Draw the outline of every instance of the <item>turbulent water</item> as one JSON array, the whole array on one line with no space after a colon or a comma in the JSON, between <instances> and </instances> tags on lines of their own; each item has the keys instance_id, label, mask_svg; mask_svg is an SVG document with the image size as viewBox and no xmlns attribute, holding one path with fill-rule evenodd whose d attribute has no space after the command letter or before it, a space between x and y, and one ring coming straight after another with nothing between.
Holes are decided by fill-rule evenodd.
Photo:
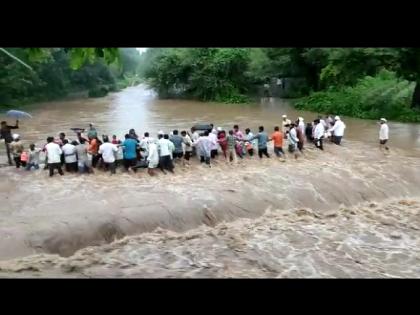
<instances>
[{"instance_id":1,"label":"turbulent water","mask_svg":"<svg viewBox=\"0 0 420 315\"><path fill-rule=\"evenodd\" d=\"M0 182L0 276L7 277L275 277L416 277L420 275L419 260L420 230L420 160L416 146L393 145L389 154L382 153L370 140L360 141L355 135L365 133L357 130L340 147L327 143L325 153L309 147L297 161L290 157L285 162L275 159L246 159L233 166L219 159L210 170L195 161L188 168L177 165L174 175L159 175L151 179L143 170L136 174L118 173L115 177L99 172L92 176L67 175L50 179L46 171L27 172L6 167L0 169L1 176L8 179ZM205 119L199 103L189 106L176 102L163 105L140 87L78 106L78 112L54 109L52 104L33 110L34 120L26 123L19 132L31 141L41 141L49 133L93 120L103 129L110 128L110 117L114 117L119 134L131 126L131 121L123 125L111 104L122 106L117 99L125 99L134 108L133 95L142 95L144 123L149 131L163 129L165 122L177 128L188 128L193 122ZM252 108L253 113L243 118L243 126L257 119L257 108ZM228 126L236 119L227 115L221 123ZM213 111L206 120L219 123ZM98 109L98 102L105 108L96 114L92 107ZM275 118L269 117L264 123L268 127ZM168 109L160 114L154 107ZM195 114L198 118L187 122ZM265 104L258 110L264 112ZM247 113L236 108L235 112ZM217 103L220 108L229 108ZM185 109L179 112L173 108Z\"/></svg>"}]
</instances>

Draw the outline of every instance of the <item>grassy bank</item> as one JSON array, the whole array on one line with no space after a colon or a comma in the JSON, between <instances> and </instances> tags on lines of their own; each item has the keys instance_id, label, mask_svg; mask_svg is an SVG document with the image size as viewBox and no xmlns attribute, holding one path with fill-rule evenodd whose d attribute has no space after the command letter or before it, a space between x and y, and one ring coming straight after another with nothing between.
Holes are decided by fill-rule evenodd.
<instances>
[{"instance_id":1,"label":"grassy bank","mask_svg":"<svg viewBox=\"0 0 420 315\"><path fill-rule=\"evenodd\" d=\"M343 115L367 119L377 119L381 117L404 122L420 122L420 111L411 109L410 104L414 88L414 83L404 80L398 79L393 72L386 71L381 71L377 76L373 77L367 76L362 79L355 85L350 87L332 88L326 91L316 92L307 97L301 99L295 103L295 108L302 109L323 113L327 113Z\"/></svg>"}]
</instances>

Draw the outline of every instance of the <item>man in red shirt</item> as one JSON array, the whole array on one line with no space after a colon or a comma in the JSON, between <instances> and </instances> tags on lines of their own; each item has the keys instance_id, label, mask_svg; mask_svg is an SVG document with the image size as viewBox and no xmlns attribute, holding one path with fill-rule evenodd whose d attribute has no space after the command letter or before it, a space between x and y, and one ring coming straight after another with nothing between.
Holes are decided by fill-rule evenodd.
<instances>
[{"instance_id":1,"label":"man in red shirt","mask_svg":"<svg viewBox=\"0 0 420 315\"><path fill-rule=\"evenodd\" d=\"M273 140L274 142L274 152L278 158L279 157L282 155L285 157L285 154L282 148L283 143L283 139L284 137L278 126L274 127L274 132L271 136L270 140Z\"/></svg>"}]
</instances>

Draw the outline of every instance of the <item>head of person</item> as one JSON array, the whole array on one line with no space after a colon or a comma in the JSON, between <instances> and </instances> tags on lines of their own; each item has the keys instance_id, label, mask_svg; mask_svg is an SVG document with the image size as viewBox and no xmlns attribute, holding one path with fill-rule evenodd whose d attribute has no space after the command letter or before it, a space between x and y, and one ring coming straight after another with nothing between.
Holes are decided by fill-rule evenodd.
<instances>
[{"instance_id":1,"label":"head of person","mask_svg":"<svg viewBox=\"0 0 420 315\"><path fill-rule=\"evenodd\" d=\"M294 128L295 128L296 124L295 123L291 123L289 127L290 129L290 130Z\"/></svg>"},{"instance_id":2,"label":"head of person","mask_svg":"<svg viewBox=\"0 0 420 315\"><path fill-rule=\"evenodd\" d=\"M205 136L209 136L209 131L207 130L205 130L203 135Z\"/></svg>"},{"instance_id":3,"label":"head of person","mask_svg":"<svg viewBox=\"0 0 420 315\"><path fill-rule=\"evenodd\" d=\"M169 139L169 135L168 134L164 134L163 137L165 139Z\"/></svg>"},{"instance_id":4,"label":"head of person","mask_svg":"<svg viewBox=\"0 0 420 315\"><path fill-rule=\"evenodd\" d=\"M316 119L312 122L316 125L320 123L320 119Z\"/></svg>"},{"instance_id":5,"label":"head of person","mask_svg":"<svg viewBox=\"0 0 420 315\"><path fill-rule=\"evenodd\" d=\"M178 130L173 130L173 135L178 135Z\"/></svg>"},{"instance_id":6,"label":"head of person","mask_svg":"<svg viewBox=\"0 0 420 315\"><path fill-rule=\"evenodd\" d=\"M93 129L93 123L90 123L89 126L90 129Z\"/></svg>"},{"instance_id":7,"label":"head of person","mask_svg":"<svg viewBox=\"0 0 420 315\"><path fill-rule=\"evenodd\" d=\"M144 137L149 137L149 133L147 132L145 132L144 135Z\"/></svg>"},{"instance_id":8,"label":"head of person","mask_svg":"<svg viewBox=\"0 0 420 315\"><path fill-rule=\"evenodd\" d=\"M274 131L279 131L279 127L277 126L275 126L274 129Z\"/></svg>"},{"instance_id":9,"label":"head of person","mask_svg":"<svg viewBox=\"0 0 420 315\"><path fill-rule=\"evenodd\" d=\"M68 144L68 140L66 139L65 139L61 142L63 142L63 145Z\"/></svg>"},{"instance_id":10,"label":"head of person","mask_svg":"<svg viewBox=\"0 0 420 315\"><path fill-rule=\"evenodd\" d=\"M65 133L61 132L59 135L59 137L61 140L65 139Z\"/></svg>"},{"instance_id":11,"label":"head of person","mask_svg":"<svg viewBox=\"0 0 420 315\"><path fill-rule=\"evenodd\" d=\"M229 135L233 135L234 131L233 133L233 130L229 130Z\"/></svg>"},{"instance_id":12,"label":"head of person","mask_svg":"<svg viewBox=\"0 0 420 315\"><path fill-rule=\"evenodd\" d=\"M32 149L32 152L35 148L35 144L31 143L29 147L31 151Z\"/></svg>"},{"instance_id":13,"label":"head of person","mask_svg":"<svg viewBox=\"0 0 420 315\"><path fill-rule=\"evenodd\" d=\"M103 135L103 142L105 143L109 142L109 137L107 135Z\"/></svg>"},{"instance_id":14,"label":"head of person","mask_svg":"<svg viewBox=\"0 0 420 315\"><path fill-rule=\"evenodd\" d=\"M75 140L74 139L71 143L72 145L77 146L78 144L79 143Z\"/></svg>"},{"instance_id":15,"label":"head of person","mask_svg":"<svg viewBox=\"0 0 420 315\"><path fill-rule=\"evenodd\" d=\"M334 120L337 121L341 120L340 119L340 117L339 116L335 116Z\"/></svg>"},{"instance_id":16,"label":"head of person","mask_svg":"<svg viewBox=\"0 0 420 315\"><path fill-rule=\"evenodd\" d=\"M234 124L233 129L236 133L239 129L239 126L238 125L235 125Z\"/></svg>"},{"instance_id":17,"label":"head of person","mask_svg":"<svg viewBox=\"0 0 420 315\"><path fill-rule=\"evenodd\" d=\"M80 138L79 141L80 144L85 144L85 139L84 138Z\"/></svg>"},{"instance_id":18,"label":"head of person","mask_svg":"<svg viewBox=\"0 0 420 315\"><path fill-rule=\"evenodd\" d=\"M185 137L187 133L186 132L184 129L182 132L181 130L181 134L184 138Z\"/></svg>"},{"instance_id":19,"label":"head of person","mask_svg":"<svg viewBox=\"0 0 420 315\"><path fill-rule=\"evenodd\" d=\"M384 118L381 118L380 120L380 124L383 124L387 122L388 121Z\"/></svg>"},{"instance_id":20,"label":"head of person","mask_svg":"<svg viewBox=\"0 0 420 315\"><path fill-rule=\"evenodd\" d=\"M286 121L287 117L287 115L282 115L283 122L284 121Z\"/></svg>"},{"instance_id":21,"label":"head of person","mask_svg":"<svg viewBox=\"0 0 420 315\"><path fill-rule=\"evenodd\" d=\"M245 131L245 132L247 135L252 131L248 128L246 128Z\"/></svg>"},{"instance_id":22,"label":"head of person","mask_svg":"<svg viewBox=\"0 0 420 315\"><path fill-rule=\"evenodd\" d=\"M112 137L113 140L116 140L117 138L116 134L115 136L114 134Z\"/></svg>"},{"instance_id":23,"label":"head of person","mask_svg":"<svg viewBox=\"0 0 420 315\"><path fill-rule=\"evenodd\" d=\"M46 141L47 139L47 143L52 143L54 141L54 137L50 137L52 136L48 137L47 137Z\"/></svg>"},{"instance_id":24,"label":"head of person","mask_svg":"<svg viewBox=\"0 0 420 315\"><path fill-rule=\"evenodd\" d=\"M211 123L210 126L212 130L214 128L214 124Z\"/></svg>"},{"instance_id":25,"label":"head of person","mask_svg":"<svg viewBox=\"0 0 420 315\"><path fill-rule=\"evenodd\" d=\"M5 128L7 126L7 122L6 121L2 121L1 124L1 128Z\"/></svg>"},{"instance_id":26,"label":"head of person","mask_svg":"<svg viewBox=\"0 0 420 315\"><path fill-rule=\"evenodd\" d=\"M263 132L264 131L264 127L263 126L259 126L259 132Z\"/></svg>"},{"instance_id":27,"label":"head of person","mask_svg":"<svg viewBox=\"0 0 420 315\"><path fill-rule=\"evenodd\" d=\"M311 122L307 122L306 126L309 127L313 126L312 125Z\"/></svg>"},{"instance_id":28,"label":"head of person","mask_svg":"<svg viewBox=\"0 0 420 315\"><path fill-rule=\"evenodd\" d=\"M192 127L191 130L192 133L194 133L196 129L194 128L196 127Z\"/></svg>"},{"instance_id":29,"label":"head of person","mask_svg":"<svg viewBox=\"0 0 420 315\"><path fill-rule=\"evenodd\" d=\"M125 139L129 139L130 137L130 135L129 134L125 134Z\"/></svg>"},{"instance_id":30,"label":"head of person","mask_svg":"<svg viewBox=\"0 0 420 315\"><path fill-rule=\"evenodd\" d=\"M17 142L18 140L19 142L20 138L19 134L13 134L12 137L13 140Z\"/></svg>"}]
</instances>

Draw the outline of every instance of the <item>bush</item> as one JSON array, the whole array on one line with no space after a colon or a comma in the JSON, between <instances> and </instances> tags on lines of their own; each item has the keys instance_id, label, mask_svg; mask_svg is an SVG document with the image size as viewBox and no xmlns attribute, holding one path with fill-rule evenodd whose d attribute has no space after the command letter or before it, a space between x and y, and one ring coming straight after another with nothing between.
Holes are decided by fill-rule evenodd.
<instances>
[{"instance_id":1,"label":"bush","mask_svg":"<svg viewBox=\"0 0 420 315\"><path fill-rule=\"evenodd\" d=\"M88 95L90 97L102 97L107 95L108 93L108 88L105 86L98 86L100 87L96 87L89 90Z\"/></svg>"},{"instance_id":2,"label":"bush","mask_svg":"<svg viewBox=\"0 0 420 315\"><path fill-rule=\"evenodd\" d=\"M414 83L398 79L393 72L383 70L374 77L367 76L357 82L353 87L331 88L327 91L317 92L296 102L295 107L301 109L305 109L323 113L331 113L369 119L376 119L383 117L390 119L409 122L420 122L420 112L410 108L411 95L414 89Z\"/></svg>"}]
</instances>

